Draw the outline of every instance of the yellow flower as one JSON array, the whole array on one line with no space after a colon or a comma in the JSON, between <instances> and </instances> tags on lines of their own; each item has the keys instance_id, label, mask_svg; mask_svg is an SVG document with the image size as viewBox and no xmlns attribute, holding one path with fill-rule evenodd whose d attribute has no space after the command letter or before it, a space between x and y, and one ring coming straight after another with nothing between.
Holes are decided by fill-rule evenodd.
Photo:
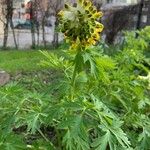
<instances>
[{"instance_id":1,"label":"yellow flower","mask_svg":"<svg viewBox=\"0 0 150 150\"><path fill-rule=\"evenodd\" d=\"M78 0L78 2L82 7L83 5L84 0Z\"/></svg>"},{"instance_id":2,"label":"yellow flower","mask_svg":"<svg viewBox=\"0 0 150 150\"><path fill-rule=\"evenodd\" d=\"M88 47L92 45L95 45L96 43L100 38L100 31L101 33L103 29L103 25L96 20L102 16L102 12L97 12L96 7L91 4L90 0L78 0L77 7L69 6L70 5L65 5L65 7L64 11L60 11L59 16L61 21L60 24L60 29L65 35L66 40L71 44L71 48L69 49L76 50L84 50Z\"/></svg>"},{"instance_id":3,"label":"yellow flower","mask_svg":"<svg viewBox=\"0 0 150 150\"><path fill-rule=\"evenodd\" d=\"M70 8L71 7L67 4L64 5L64 6L66 10L69 10Z\"/></svg>"},{"instance_id":4,"label":"yellow flower","mask_svg":"<svg viewBox=\"0 0 150 150\"><path fill-rule=\"evenodd\" d=\"M62 17L64 15L64 11L61 10L58 14L59 17Z\"/></svg>"},{"instance_id":5,"label":"yellow flower","mask_svg":"<svg viewBox=\"0 0 150 150\"><path fill-rule=\"evenodd\" d=\"M94 32L94 34L92 36L93 39L97 41L98 41L100 37L99 33Z\"/></svg>"},{"instance_id":6,"label":"yellow flower","mask_svg":"<svg viewBox=\"0 0 150 150\"><path fill-rule=\"evenodd\" d=\"M97 28L94 30L98 33L102 32L103 28Z\"/></svg>"},{"instance_id":7,"label":"yellow flower","mask_svg":"<svg viewBox=\"0 0 150 150\"><path fill-rule=\"evenodd\" d=\"M100 23L96 21L95 24L96 22L96 27L99 28L103 28L103 25Z\"/></svg>"},{"instance_id":8,"label":"yellow flower","mask_svg":"<svg viewBox=\"0 0 150 150\"><path fill-rule=\"evenodd\" d=\"M88 42L89 45L95 45L96 43L96 42L93 38L89 38L87 42Z\"/></svg>"},{"instance_id":9,"label":"yellow flower","mask_svg":"<svg viewBox=\"0 0 150 150\"><path fill-rule=\"evenodd\" d=\"M101 12L97 12L93 14L93 17L97 19L98 18L99 18L103 16L103 13Z\"/></svg>"},{"instance_id":10,"label":"yellow flower","mask_svg":"<svg viewBox=\"0 0 150 150\"><path fill-rule=\"evenodd\" d=\"M92 4L91 2L87 0L88 1L84 1L84 7L86 10L89 9L90 6L91 8Z\"/></svg>"}]
</instances>

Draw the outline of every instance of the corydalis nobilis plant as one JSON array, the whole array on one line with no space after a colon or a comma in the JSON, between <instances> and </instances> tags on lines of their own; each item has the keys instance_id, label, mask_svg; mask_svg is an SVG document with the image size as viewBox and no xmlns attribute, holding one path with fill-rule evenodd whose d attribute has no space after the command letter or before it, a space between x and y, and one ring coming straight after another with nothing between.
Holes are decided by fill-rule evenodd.
<instances>
[{"instance_id":1,"label":"corydalis nobilis plant","mask_svg":"<svg viewBox=\"0 0 150 150\"><path fill-rule=\"evenodd\" d=\"M101 33L103 29L103 25L97 21L102 17L102 12L98 12L93 4L88 0L78 0L78 2L76 6L75 7L65 4L65 6L64 10L60 11L59 14L60 26L59 26L62 33L64 33L65 37L66 40L71 44L71 48L69 49L75 50L73 49L79 50L83 50L87 48L92 45L95 45L96 43L100 38L100 33Z\"/></svg>"}]
</instances>

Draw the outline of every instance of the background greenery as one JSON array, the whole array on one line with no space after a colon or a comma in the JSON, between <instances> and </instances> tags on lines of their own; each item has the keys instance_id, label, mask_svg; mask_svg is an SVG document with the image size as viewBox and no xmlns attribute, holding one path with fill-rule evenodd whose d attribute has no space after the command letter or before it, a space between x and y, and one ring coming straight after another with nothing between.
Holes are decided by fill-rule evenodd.
<instances>
[{"instance_id":1,"label":"background greenery","mask_svg":"<svg viewBox=\"0 0 150 150\"><path fill-rule=\"evenodd\" d=\"M83 55L89 63L84 64L91 70L87 70L87 75L84 71L78 72L75 82L75 89L71 92L70 82L72 70L72 56L68 55L64 45L56 51L42 51L43 55L38 51L1 51L0 68L8 71L12 77L10 82L6 85L0 88L0 94L1 98L0 103L0 148L6 150L12 149L17 150L23 149L46 150L63 149L76 150L76 144L79 144L78 150L86 150L91 149L96 150L115 149L126 149L149 150L150 131L149 116L150 112L149 108L150 104L149 80L148 76L150 67L149 50L149 36L150 28L148 27L139 32L139 37L135 39L135 32L127 32L124 44L113 48L104 43L91 48L87 51ZM98 68L98 78L93 76ZM73 102L67 98L73 98ZM96 61L96 69L94 63ZM81 62L80 60L79 67Z\"/></svg>"}]
</instances>

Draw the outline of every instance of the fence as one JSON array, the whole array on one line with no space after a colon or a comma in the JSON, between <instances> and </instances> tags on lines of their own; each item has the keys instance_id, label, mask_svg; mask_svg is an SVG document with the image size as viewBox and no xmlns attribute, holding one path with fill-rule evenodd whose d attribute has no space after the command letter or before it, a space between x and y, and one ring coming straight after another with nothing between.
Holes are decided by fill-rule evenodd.
<instances>
[{"instance_id":1,"label":"fence","mask_svg":"<svg viewBox=\"0 0 150 150\"><path fill-rule=\"evenodd\" d=\"M150 2L149 0L145 0L143 4L142 11L140 12L141 5L140 3L139 3L135 5L130 5L122 3L117 3L119 4L114 3L106 4L106 5L102 7L102 9L104 13L104 17L103 17L102 21L105 27L104 33L106 42L107 42L111 44L116 41L116 42L120 42L115 39L121 39L122 36L121 33L122 30L133 30L137 28L138 27L142 28L148 25L150 25ZM140 17L139 16L139 11L140 13ZM118 37L119 35L119 38Z\"/></svg>"}]
</instances>

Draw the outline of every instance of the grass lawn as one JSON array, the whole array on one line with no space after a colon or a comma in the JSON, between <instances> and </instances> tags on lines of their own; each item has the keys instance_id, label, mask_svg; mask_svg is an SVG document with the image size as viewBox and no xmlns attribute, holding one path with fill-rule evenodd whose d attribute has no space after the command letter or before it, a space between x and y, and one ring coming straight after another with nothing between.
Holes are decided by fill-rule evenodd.
<instances>
[{"instance_id":1,"label":"grass lawn","mask_svg":"<svg viewBox=\"0 0 150 150\"><path fill-rule=\"evenodd\" d=\"M41 70L43 67L42 68L39 64L42 59L44 59L44 57L40 52L36 50L37 51L32 50L28 51L30 50L24 51L18 51L12 50L14 51L8 50L10 51L0 51L0 70L4 70L12 74L14 73L24 71L22 72L31 71Z\"/></svg>"}]
</instances>

